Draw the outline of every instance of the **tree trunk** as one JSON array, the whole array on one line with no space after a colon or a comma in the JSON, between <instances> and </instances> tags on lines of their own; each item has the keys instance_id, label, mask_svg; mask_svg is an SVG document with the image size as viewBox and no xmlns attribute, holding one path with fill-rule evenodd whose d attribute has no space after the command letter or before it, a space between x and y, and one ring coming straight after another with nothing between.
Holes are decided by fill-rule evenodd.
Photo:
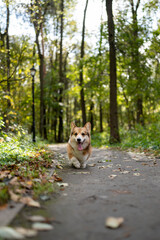
<instances>
[{"instance_id":1,"label":"tree trunk","mask_svg":"<svg viewBox=\"0 0 160 240\"><path fill-rule=\"evenodd\" d=\"M58 137L58 142L63 142L63 110L62 105L63 99L62 94L63 96L63 86L62 88L63 80L63 25L64 9L64 0L61 0L60 5L60 9L61 13L60 16L60 25L61 23L60 30L60 48L59 65L59 81L61 84L61 86L59 90L59 104L60 102L59 107L59 120Z\"/></svg>"},{"instance_id":2,"label":"tree trunk","mask_svg":"<svg viewBox=\"0 0 160 240\"><path fill-rule=\"evenodd\" d=\"M140 125L144 126L144 122L143 111L143 106L142 102L143 104L142 97L140 97L139 99L138 97L137 104L137 123L142 124Z\"/></svg>"},{"instance_id":3,"label":"tree trunk","mask_svg":"<svg viewBox=\"0 0 160 240\"><path fill-rule=\"evenodd\" d=\"M10 50L9 35L9 24L10 14L9 5L9 1L7 0L6 3L7 12L7 16L6 31L6 39L7 55L7 92L10 97ZM10 99L7 100L8 104L8 108L10 108L11 105L10 100Z\"/></svg>"},{"instance_id":4,"label":"tree trunk","mask_svg":"<svg viewBox=\"0 0 160 240\"><path fill-rule=\"evenodd\" d=\"M99 111L100 117L99 115L100 119L100 132L103 132L103 113L102 106L102 102L100 102Z\"/></svg>"},{"instance_id":5,"label":"tree trunk","mask_svg":"<svg viewBox=\"0 0 160 240\"><path fill-rule=\"evenodd\" d=\"M116 55L115 40L114 25L112 9L112 0L106 0L106 7L108 19L108 24L109 42L110 61L110 143L113 143L120 142L119 130L118 123L117 101L117 84L116 65Z\"/></svg>"},{"instance_id":6,"label":"tree trunk","mask_svg":"<svg viewBox=\"0 0 160 240\"><path fill-rule=\"evenodd\" d=\"M86 109L85 102L84 91L84 87L83 70L83 65L84 51L84 47L85 31L85 27L86 13L88 4L88 0L86 0L86 3L84 11L83 23L82 28L82 36L81 47L80 64L80 88L81 86L80 95L81 103L82 117L83 125L85 125L86 121Z\"/></svg>"},{"instance_id":7,"label":"tree trunk","mask_svg":"<svg viewBox=\"0 0 160 240\"><path fill-rule=\"evenodd\" d=\"M133 30L133 34L134 38L132 50L132 56L135 75L135 79L137 80L137 87L138 85L137 94L136 104L137 112L137 123L141 124L142 126L144 125L143 110L143 98L141 92L141 88L139 87L141 82L142 81L140 75L141 77L141 72L139 52L138 39L138 27L137 12L140 4L140 0L137 0L137 2L135 6L134 5L134 1L132 0L130 0L130 3L132 12Z\"/></svg>"},{"instance_id":8,"label":"tree trunk","mask_svg":"<svg viewBox=\"0 0 160 240\"><path fill-rule=\"evenodd\" d=\"M94 125L94 119L93 115L94 107L94 102L92 101L90 105L90 119L91 127L91 131L93 131Z\"/></svg>"}]
</instances>

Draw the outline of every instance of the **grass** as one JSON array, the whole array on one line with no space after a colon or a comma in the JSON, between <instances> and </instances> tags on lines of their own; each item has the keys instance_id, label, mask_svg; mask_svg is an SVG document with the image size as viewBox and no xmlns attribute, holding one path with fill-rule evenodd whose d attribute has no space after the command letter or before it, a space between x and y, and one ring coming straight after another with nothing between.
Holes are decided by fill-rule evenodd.
<instances>
[{"instance_id":1,"label":"grass","mask_svg":"<svg viewBox=\"0 0 160 240\"><path fill-rule=\"evenodd\" d=\"M121 143L113 145L109 145L109 131L107 132L93 134L92 139L92 146L97 147L109 147L113 146L118 147L124 150L129 148L133 149L137 149L141 151L148 151L152 152L156 155L160 155L160 124L150 124L145 127L143 127L139 125L137 125L135 129L129 130L122 128L120 129Z\"/></svg>"}]
</instances>

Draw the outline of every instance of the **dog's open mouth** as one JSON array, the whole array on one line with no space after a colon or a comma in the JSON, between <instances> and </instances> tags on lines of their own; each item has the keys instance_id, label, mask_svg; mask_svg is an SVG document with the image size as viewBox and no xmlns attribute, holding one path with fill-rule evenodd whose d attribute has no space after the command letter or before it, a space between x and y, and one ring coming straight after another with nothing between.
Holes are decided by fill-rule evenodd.
<instances>
[{"instance_id":1,"label":"dog's open mouth","mask_svg":"<svg viewBox=\"0 0 160 240\"><path fill-rule=\"evenodd\" d=\"M80 142L76 143L78 144L78 150L81 151L83 150L83 145L84 141L82 142L78 143Z\"/></svg>"}]
</instances>

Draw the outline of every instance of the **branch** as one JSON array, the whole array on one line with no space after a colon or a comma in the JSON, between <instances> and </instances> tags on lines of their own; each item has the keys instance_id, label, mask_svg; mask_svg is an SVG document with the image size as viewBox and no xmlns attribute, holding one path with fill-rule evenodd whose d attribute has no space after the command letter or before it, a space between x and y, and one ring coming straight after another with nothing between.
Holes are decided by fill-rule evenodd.
<instances>
[{"instance_id":1,"label":"branch","mask_svg":"<svg viewBox=\"0 0 160 240\"><path fill-rule=\"evenodd\" d=\"M24 78L14 79L10 79L10 82L13 82L25 80L27 77L22 77ZM0 81L0 84L4 82L7 82L8 80L9 79L4 79Z\"/></svg>"},{"instance_id":2,"label":"branch","mask_svg":"<svg viewBox=\"0 0 160 240\"><path fill-rule=\"evenodd\" d=\"M140 4L140 0L138 0L136 6L136 13Z\"/></svg>"}]
</instances>

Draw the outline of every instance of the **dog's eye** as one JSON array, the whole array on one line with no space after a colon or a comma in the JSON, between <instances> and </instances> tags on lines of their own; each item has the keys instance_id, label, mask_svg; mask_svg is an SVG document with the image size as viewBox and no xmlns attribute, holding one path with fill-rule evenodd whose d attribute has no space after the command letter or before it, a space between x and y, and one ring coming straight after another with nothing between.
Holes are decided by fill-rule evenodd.
<instances>
[{"instance_id":1,"label":"dog's eye","mask_svg":"<svg viewBox=\"0 0 160 240\"><path fill-rule=\"evenodd\" d=\"M85 136L85 133L82 133L82 136Z\"/></svg>"},{"instance_id":2,"label":"dog's eye","mask_svg":"<svg viewBox=\"0 0 160 240\"><path fill-rule=\"evenodd\" d=\"M77 136L77 133L75 133L75 136Z\"/></svg>"}]
</instances>

